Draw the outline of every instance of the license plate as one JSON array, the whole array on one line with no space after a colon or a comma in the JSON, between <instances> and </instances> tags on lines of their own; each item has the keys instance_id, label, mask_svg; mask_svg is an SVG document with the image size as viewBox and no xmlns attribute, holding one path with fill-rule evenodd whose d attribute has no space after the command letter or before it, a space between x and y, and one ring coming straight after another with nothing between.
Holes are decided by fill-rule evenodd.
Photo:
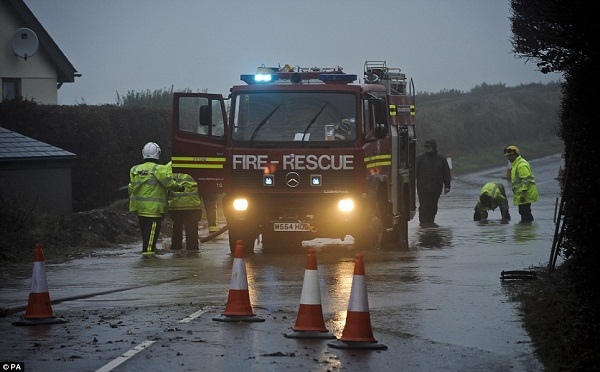
<instances>
[{"instance_id":1,"label":"license plate","mask_svg":"<svg viewBox=\"0 0 600 372\"><path fill-rule=\"evenodd\" d=\"M310 224L308 223L274 223L274 231L310 231Z\"/></svg>"}]
</instances>

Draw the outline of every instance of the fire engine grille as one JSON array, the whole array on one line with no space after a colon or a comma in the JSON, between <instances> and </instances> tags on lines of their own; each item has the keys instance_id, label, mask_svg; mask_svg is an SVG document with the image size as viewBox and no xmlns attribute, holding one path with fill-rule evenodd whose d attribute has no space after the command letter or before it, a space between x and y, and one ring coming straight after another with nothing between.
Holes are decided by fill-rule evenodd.
<instances>
[{"instance_id":1,"label":"fire engine grille","mask_svg":"<svg viewBox=\"0 0 600 372\"><path fill-rule=\"evenodd\" d=\"M236 190L252 192L305 192L324 193L329 192L336 193L353 192L355 188L354 179L354 171L282 171L271 174L272 178L266 179L263 172L237 171L233 175L233 180ZM320 180L322 186L312 186L316 179Z\"/></svg>"}]
</instances>

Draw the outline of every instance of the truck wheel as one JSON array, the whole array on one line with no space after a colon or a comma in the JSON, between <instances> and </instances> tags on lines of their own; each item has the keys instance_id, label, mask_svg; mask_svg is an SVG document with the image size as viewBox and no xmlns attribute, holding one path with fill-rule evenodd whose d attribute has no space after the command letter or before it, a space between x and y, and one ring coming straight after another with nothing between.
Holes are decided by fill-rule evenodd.
<instances>
[{"instance_id":1,"label":"truck wheel","mask_svg":"<svg viewBox=\"0 0 600 372\"><path fill-rule=\"evenodd\" d=\"M363 251L367 251L378 248L380 244L381 233L382 227L380 221L377 217L373 216L370 222L365 223L365 226L354 237L353 235L355 241L354 246L356 250Z\"/></svg>"},{"instance_id":2,"label":"truck wheel","mask_svg":"<svg viewBox=\"0 0 600 372\"><path fill-rule=\"evenodd\" d=\"M394 226L392 235L390 236L390 240L382 247L386 250L406 250L408 247L408 226L407 222L401 222Z\"/></svg>"},{"instance_id":3,"label":"truck wheel","mask_svg":"<svg viewBox=\"0 0 600 372\"><path fill-rule=\"evenodd\" d=\"M391 235L389 243L385 247L386 249L391 250L405 250L409 248L408 239L408 225L410 210L408 202L408 199L405 198L404 203L402 210L403 211L397 224L393 226L393 232Z\"/></svg>"},{"instance_id":4,"label":"truck wheel","mask_svg":"<svg viewBox=\"0 0 600 372\"><path fill-rule=\"evenodd\" d=\"M397 249L405 250L409 248L408 239L408 218L402 218L402 221L394 228L395 236L397 240Z\"/></svg>"},{"instance_id":5,"label":"truck wheel","mask_svg":"<svg viewBox=\"0 0 600 372\"><path fill-rule=\"evenodd\" d=\"M375 245L372 247L375 249L381 249L385 247L389 242L389 233L385 229L380 218L375 216L374 221L375 219L373 230L374 228L374 235Z\"/></svg>"}]
</instances>

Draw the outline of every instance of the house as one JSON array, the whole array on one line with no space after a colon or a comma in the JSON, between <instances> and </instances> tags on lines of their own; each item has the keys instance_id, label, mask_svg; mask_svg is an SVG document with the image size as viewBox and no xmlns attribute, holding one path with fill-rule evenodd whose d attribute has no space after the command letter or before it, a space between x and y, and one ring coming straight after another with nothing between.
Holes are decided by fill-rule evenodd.
<instances>
[{"instance_id":1,"label":"house","mask_svg":"<svg viewBox=\"0 0 600 372\"><path fill-rule=\"evenodd\" d=\"M23 0L0 0L0 80L2 87L2 100L22 97L39 103L56 105L58 101L58 90L63 83L72 83L79 74L27 6ZM72 213L72 193L71 170L77 156L70 152L19 134L2 127L3 118L0 117L0 195L3 201L13 201L26 208L32 207L35 212L66 215Z\"/></svg>"},{"instance_id":2,"label":"house","mask_svg":"<svg viewBox=\"0 0 600 372\"><path fill-rule=\"evenodd\" d=\"M76 160L76 155L70 152L19 134L0 126L0 196L5 200L16 200L25 207L31 206L35 212L46 213L57 215L69 215L72 211L72 201L71 168Z\"/></svg>"},{"instance_id":3,"label":"house","mask_svg":"<svg viewBox=\"0 0 600 372\"><path fill-rule=\"evenodd\" d=\"M22 97L26 99L31 99L40 104L58 104L58 89L65 83L73 83L80 75L27 6L23 0L0 0L0 78L2 85L2 99L11 99Z\"/></svg>"}]
</instances>

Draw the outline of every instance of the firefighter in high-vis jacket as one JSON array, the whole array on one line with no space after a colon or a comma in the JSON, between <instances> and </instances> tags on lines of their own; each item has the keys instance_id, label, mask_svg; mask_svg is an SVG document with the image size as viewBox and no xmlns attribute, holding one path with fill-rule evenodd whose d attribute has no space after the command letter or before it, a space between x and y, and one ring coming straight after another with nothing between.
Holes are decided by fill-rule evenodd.
<instances>
[{"instance_id":1,"label":"firefighter in high-vis jacket","mask_svg":"<svg viewBox=\"0 0 600 372\"><path fill-rule=\"evenodd\" d=\"M521 222L529 223L534 220L531 210L531 203L535 202L539 200L539 195L534 176L529 163L520 154L519 149L515 146L509 146L504 150L504 154L511 163L511 183L513 194L513 198L514 204L518 206L519 213L521 217Z\"/></svg>"},{"instance_id":2,"label":"firefighter in high-vis jacket","mask_svg":"<svg viewBox=\"0 0 600 372\"><path fill-rule=\"evenodd\" d=\"M504 186L502 183L489 182L484 185L481 190L478 199L478 201L474 209L474 221L478 221L486 223L488 218L488 211L490 210L494 211L498 206L500 209L502 220L500 221L504 224L508 223L511 217L509 213L509 206Z\"/></svg>"},{"instance_id":3,"label":"firefighter in high-vis jacket","mask_svg":"<svg viewBox=\"0 0 600 372\"><path fill-rule=\"evenodd\" d=\"M173 221L171 239L171 249L176 250L181 250L183 245L183 231L185 230L186 251L198 251L199 247L198 234L198 223L202 217L202 204L198 190L198 185L192 176L182 173L173 173L173 177L176 182L184 187L184 191L178 192L170 191L168 197L169 215Z\"/></svg>"},{"instance_id":4,"label":"firefighter in high-vis jacket","mask_svg":"<svg viewBox=\"0 0 600 372\"><path fill-rule=\"evenodd\" d=\"M130 170L130 182L128 186L129 198L129 208L130 212L135 213L138 217L143 242L142 255L147 256L151 256L155 254L156 250L156 244L160 234L161 224L168 206L167 195L167 191L182 191L184 188L173 179L171 171L169 167L158 163L161 152L159 145L154 142L149 142L142 148L142 155L145 163L133 166Z\"/></svg>"}]
</instances>

